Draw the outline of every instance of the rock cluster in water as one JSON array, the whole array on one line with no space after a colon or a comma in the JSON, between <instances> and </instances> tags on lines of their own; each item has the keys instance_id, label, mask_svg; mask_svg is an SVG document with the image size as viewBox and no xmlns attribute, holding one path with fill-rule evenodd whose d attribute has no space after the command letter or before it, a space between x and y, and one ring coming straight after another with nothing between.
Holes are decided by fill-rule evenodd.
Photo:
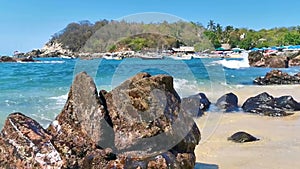
<instances>
[{"instance_id":1,"label":"rock cluster in water","mask_svg":"<svg viewBox=\"0 0 300 169\"><path fill-rule=\"evenodd\" d=\"M254 84L263 85L273 85L290 84L300 84L300 72L294 75L290 75L287 73L283 72L280 70L273 70L269 72L263 77L257 77L254 81L253 80Z\"/></svg>"},{"instance_id":2,"label":"rock cluster in water","mask_svg":"<svg viewBox=\"0 0 300 169\"><path fill-rule=\"evenodd\" d=\"M34 62L35 61L32 57L20 58L15 58L7 56L1 56L0 58L0 62Z\"/></svg>"},{"instance_id":3,"label":"rock cluster in water","mask_svg":"<svg viewBox=\"0 0 300 169\"><path fill-rule=\"evenodd\" d=\"M195 146L200 142L200 132L189 112L181 108L181 100L173 87L173 77L164 75L151 76L146 73L140 73L109 92L103 91L98 92L92 78L85 73L80 73L76 77L71 87L65 107L48 128L44 129L34 120L20 113L14 113L8 116L0 135L0 166L6 168L86 168L103 169L142 168L165 169L170 168L193 169L196 161L194 152ZM203 110L209 104L207 101L205 105L198 104ZM198 99L205 98L201 95Z\"/></svg>"}]
</instances>

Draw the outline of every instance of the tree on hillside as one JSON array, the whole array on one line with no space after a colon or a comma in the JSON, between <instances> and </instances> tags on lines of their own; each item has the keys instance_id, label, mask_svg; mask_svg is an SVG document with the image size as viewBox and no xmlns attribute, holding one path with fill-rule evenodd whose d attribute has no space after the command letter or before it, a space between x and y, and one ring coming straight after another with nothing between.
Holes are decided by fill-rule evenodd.
<instances>
[{"instance_id":1,"label":"tree on hillside","mask_svg":"<svg viewBox=\"0 0 300 169\"><path fill-rule=\"evenodd\" d=\"M216 29L215 22L212 20L210 20L207 26L207 29L210 31L215 31Z\"/></svg>"}]
</instances>

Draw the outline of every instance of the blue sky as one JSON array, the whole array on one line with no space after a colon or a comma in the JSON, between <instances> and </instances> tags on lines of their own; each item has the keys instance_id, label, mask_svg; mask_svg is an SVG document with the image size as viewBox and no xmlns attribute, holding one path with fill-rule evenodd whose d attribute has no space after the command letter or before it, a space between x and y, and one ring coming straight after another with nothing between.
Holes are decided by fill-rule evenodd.
<instances>
[{"instance_id":1,"label":"blue sky","mask_svg":"<svg viewBox=\"0 0 300 169\"><path fill-rule=\"evenodd\" d=\"M206 26L209 20L213 20L218 23L224 26L231 25L235 27L244 27L254 29L271 28L276 27L300 25L300 17L299 12L300 1L292 0L275 0L271 1L257 0L146 0L115 0L111 1L89 0L14 0L0 0L1 3L0 8L0 55L12 55L14 50L26 52L36 48L41 48L51 37L55 33L63 29L69 23L84 20L89 20L93 22L102 19L118 19L131 14L147 12L160 12L174 15L189 21L199 22Z\"/></svg>"}]
</instances>

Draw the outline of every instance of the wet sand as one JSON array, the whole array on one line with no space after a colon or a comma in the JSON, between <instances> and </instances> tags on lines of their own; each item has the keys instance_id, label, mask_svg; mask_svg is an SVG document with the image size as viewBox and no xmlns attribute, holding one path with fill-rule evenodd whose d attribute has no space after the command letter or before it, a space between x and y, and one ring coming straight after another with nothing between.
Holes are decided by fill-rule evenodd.
<instances>
[{"instance_id":1,"label":"wet sand","mask_svg":"<svg viewBox=\"0 0 300 169\"><path fill-rule=\"evenodd\" d=\"M244 113L227 113L227 114L216 112L214 113L206 113L206 115L196 120L197 124L201 131L202 137L200 144L196 148L197 166L194 168L207 169L205 168L214 169L218 168L223 169L251 169L255 168L268 169L275 169L300 168L300 133L300 112L295 112L294 115L286 117L268 117ZM300 101L300 88L299 84L294 86L256 86L237 88L232 88L226 89L226 91L235 93L239 98L239 106L248 98L265 91L276 97L284 95L289 95L293 96L295 100ZM236 143L228 141L226 138L239 131L245 131L260 139L259 141L248 143ZM210 98L213 103L218 98Z\"/></svg>"}]
</instances>

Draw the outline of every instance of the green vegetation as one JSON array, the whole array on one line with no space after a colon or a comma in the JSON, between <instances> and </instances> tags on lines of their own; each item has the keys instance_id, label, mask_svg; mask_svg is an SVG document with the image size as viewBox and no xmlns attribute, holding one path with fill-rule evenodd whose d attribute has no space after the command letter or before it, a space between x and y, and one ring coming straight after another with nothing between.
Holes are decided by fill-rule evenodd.
<instances>
[{"instance_id":1,"label":"green vegetation","mask_svg":"<svg viewBox=\"0 0 300 169\"><path fill-rule=\"evenodd\" d=\"M123 21L108 21L104 20L91 24L90 22L86 21L78 23L71 23L62 31L54 35L51 41L55 41L63 44L64 47L69 49L74 52L98 52L128 50L140 51L141 50L153 51L169 49L173 47L178 47L181 45L190 46L194 46L199 50L204 50L208 48L213 49L213 47L207 37L203 35L205 28L192 22L186 22L180 21L173 23L164 22L159 24L155 23L146 24L142 23L130 23Z\"/></svg>"},{"instance_id":2,"label":"green vegetation","mask_svg":"<svg viewBox=\"0 0 300 169\"><path fill-rule=\"evenodd\" d=\"M214 21L210 20L207 26L207 30L203 33L207 36L214 46L216 48L220 47L222 43L227 43L231 45L231 47L238 47L246 49L250 49L255 47L259 48L264 47L280 46L287 45L300 45L300 26L285 28L274 28L268 30L264 29L257 31L251 29L241 28L235 28L231 26L227 26L223 28L220 24L216 24Z\"/></svg>"},{"instance_id":3,"label":"green vegetation","mask_svg":"<svg viewBox=\"0 0 300 169\"><path fill-rule=\"evenodd\" d=\"M53 35L51 41L62 43L64 48L69 49L74 52L104 52L109 51L111 52L123 50L132 50L137 51L144 50L151 51L164 50L185 45L186 46L194 46L196 51L202 51L208 49L212 49L220 47L224 43L230 44L231 48L238 47L246 49L277 46L288 45L300 45L300 26L295 27L283 28L264 29L257 31L245 28L235 28L232 26L223 26L210 20L206 28L198 23L180 21L173 23L164 22L162 23L152 23L148 24L142 23L130 23L123 21L112 21L102 20L92 24L88 21L82 21L78 23L71 23L62 31Z\"/></svg>"}]
</instances>

